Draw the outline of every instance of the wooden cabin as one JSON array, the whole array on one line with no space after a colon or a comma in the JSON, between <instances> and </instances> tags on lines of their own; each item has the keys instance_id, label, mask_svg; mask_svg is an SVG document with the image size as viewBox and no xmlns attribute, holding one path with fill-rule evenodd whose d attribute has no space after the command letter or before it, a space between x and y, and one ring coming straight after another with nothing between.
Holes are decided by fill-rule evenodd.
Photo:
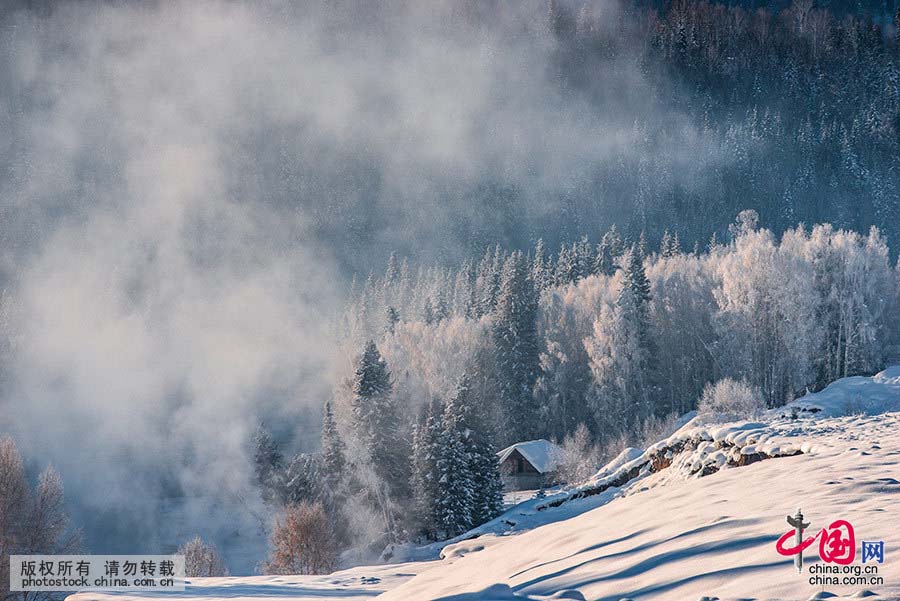
<instances>
[{"instance_id":1,"label":"wooden cabin","mask_svg":"<svg viewBox=\"0 0 900 601\"><path fill-rule=\"evenodd\" d=\"M534 490L542 488L548 482L548 475L556 469L559 465L562 454L561 448L550 441L541 439L513 444L498 453L499 469L504 489L508 491L527 490Z\"/></svg>"}]
</instances>

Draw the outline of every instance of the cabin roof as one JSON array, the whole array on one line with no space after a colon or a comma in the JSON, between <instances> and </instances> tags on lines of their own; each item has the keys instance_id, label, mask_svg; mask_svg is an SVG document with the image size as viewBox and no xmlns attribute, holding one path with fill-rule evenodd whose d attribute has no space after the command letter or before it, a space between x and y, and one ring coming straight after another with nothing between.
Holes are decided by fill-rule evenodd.
<instances>
[{"instance_id":1,"label":"cabin roof","mask_svg":"<svg viewBox=\"0 0 900 601\"><path fill-rule=\"evenodd\" d=\"M497 453L499 459L499 463L503 463L507 459L517 450L539 473L546 473L554 470L561 463L562 455L562 449L557 445L545 439L540 439L529 441L516 443L508 447Z\"/></svg>"}]
</instances>

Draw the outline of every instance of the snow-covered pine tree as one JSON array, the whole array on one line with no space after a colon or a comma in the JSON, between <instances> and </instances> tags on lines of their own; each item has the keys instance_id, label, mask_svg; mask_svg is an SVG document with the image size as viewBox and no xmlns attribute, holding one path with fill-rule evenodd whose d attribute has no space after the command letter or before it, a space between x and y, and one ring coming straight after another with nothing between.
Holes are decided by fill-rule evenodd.
<instances>
[{"instance_id":1,"label":"snow-covered pine tree","mask_svg":"<svg viewBox=\"0 0 900 601\"><path fill-rule=\"evenodd\" d=\"M444 412L444 427L455 427L460 432L467 455L467 461L473 484L473 494L471 510L471 523L475 525L483 523L497 516L502 509L502 484L498 468L495 448L492 442L494 437L486 405L473 388L470 377L465 373L459 381L455 392Z\"/></svg>"},{"instance_id":2,"label":"snow-covered pine tree","mask_svg":"<svg viewBox=\"0 0 900 601\"><path fill-rule=\"evenodd\" d=\"M638 329L642 345L649 350L652 346L652 340L650 318L651 285L645 271L643 254L638 246L633 246L622 258L622 285L617 302L620 307L625 306L629 301L624 297L630 292L633 302L635 324Z\"/></svg>"},{"instance_id":3,"label":"snow-covered pine tree","mask_svg":"<svg viewBox=\"0 0 900 601\"><path fill-rule=\"evenodd\" d=\"M413 500L413 513L411 521L414 527L431 540L437 540L438 512L437 502L439 493L438 484L440 477L438 470L438 460L441 454L441 445L443 433L442 417L443 407L439 399L435 397L424 409L416 428L413 440L411 475L411 485Z\"/></svg>"},{"instance_id":4,"label":"snow-covered pine tree","mask_svg":"<svg viewBox=\"0 0 900 601\"><path fill-rule=\"evenodd\" d=\"M616 262L617 258L624 252L624 247L623 242L614 224L602 237L598 247L594 262L594 273L606 275L613 275L617 269Z\"/></svg>"},{"instance_id":5,"label":"snow-covered pine tree","mask_svg":"<svg viewBox=\"0 0 900 601\"><path fill-rule=\"evenodd\" d=\"M534 250L534 254L531 265L531 277L536 289L540 292L553 284L553 279L548 262L545 245L543 239L538 239Z\"/></svg>"},{"instance_id":6,"label":"snow-covered pine tree","mask_svg":"<svg viewBox=\"0 0 900 601\"><path fill-rule=\"evenodd\" d=\"M499 282L502 268L503 252L498 244L492 251L488 248L478 266L475 284L475 317L478 318L492 312L496 304L499 290Z\"/></svg>"},{"instance_id":7,"label":"snow-covered pine tree","mask_svg":"<svg viewBox=\"0 0 900 601\"><path fill-rule=\"evenodd\" d=\"M406 520L408 526L408 530L418 532L426 537L430 537L430 513L431 505L427 493L426 486L428 470L426 461L425 438L426 434L425 427L425 416L424 411L412 430L411 443L410 487L412 494L412 509Z\"/></svg>"},{"instance_id":8,"label":"snow-covered pine tree","mask_svg":"<svg viewBox=\"0 0 900 601\"><path fill-rule=\"evenodd\" d=\"M667 258L669 257L669 249L671 241L671 237L667 228L663 233L660 243L660 256Z\"/></svg>"},{"instance_id":9,"label":"snow-covered pine tree","mask_svg":"<svg viewBox=\"0 0 900 601\"><path fill-rule=\"evenodd\" d=\"M635 250L639 253L640 258L642 261L647 258L648 254L648 243L645 230L642 230L639 236L639 239Z\"/></svg>"},{"instance_id":10,"label":"snow-covered pine tree","mask_svg":"<svg viewBox=\"0 0 900 601\"><path fill-rule=\"evenodd\" d=\"M301 452L292 459L286 471L285 482L285 504L298 504L302 502L320 502L324 500L327 492L322 471L321 460L316 456Z\"/></svg>"},{"instance_id":11,"label":"snow-covered pine tree","mask_svg":"<svg viewBox=\"0 0 900 601\"><path fill-rule=\"evenodd\" d=\"M334 489L338 483L342 480L346 463L345 452L345 445L340 436L330 401L326 401L323 412L322 441L323 472L330 486Z\"/></svg>"},{"instance_id":12,"label":"snow-covered pine tree","mask_svg":"<svg viewBox=\"0 0 900 601\"><path fill-rule=\"evenodd\" d=\"M443 285L437 296L437 300L434 306L434 311L433 315L435 323L439 323L450 315L450 308L447 299L447 292ZM449 286L448 280L441 283L445 283L448 288Z\"/></svg>"},{"instance_id":13,"label":"snow-covered pine tree","mask_svg":"<svg viewBox=\"0 0 900 601\"><path fill-rule=\"evenodd\" d=\"M260 488L262 498L267 503L279 504L283 502L285 481L284 468L284 458L270 434L261 423L253 436L254 454L254 466L256 481Z\"/></svg>"},{"instance_id":14,"label":"snow-covered pine tree","mask_svg":"<svg viewBox=\"0 0 900 601\"><path fill-rule=\"evenodd\" d=\"M593 245L589 242L587 236L582 236L580 240L574 245L575 260L576 268L576 282L592 274L594 269L594 265L596 261Z\"/></svg>"},{"instance_id":15,"label":"snow-covered pine tree","mask_svg":"<svg viewBox=\"0 0 900 601\"><path fill-rule=\"evenodd\" d=\"M538 406L532 391L540 369L540 340L537 329L537 294L529 277L520 251L509 256L504 266L499 297L492 327L492 337L496 355L499 399L502 416L502 440L513 442L532 439L541 432Z\"/></svg>"},{"instance_id":16,"label":"snow-covered pine tree","mask_svg":"<svg viewBox=\"0 0 900 601\"><path fill-rule=\"evenodd\" d=\"M427 325L431 325L435 320L435 311L430 297L425 299L422 315L423 322Z\"/></svg>"},{"instance_id":17,"label":"snow-covered pine tree","mask_svg":"<svg viewBox=\"0 0 900 601\"><path fill-rule=\"evenodd\" d=\"M650 316L651 287L645 271L643 258L638 246L634 246L622 256L622 285L616 303L629 334L636 336L636 352L631 353L632 366L636 379L631 384L628 396L638 405L635 409L636 417L644 420L660 408L653 407L653 388L655 361L655 347Z\"/></svg>"},{"instance_id":18,"label":"snow-covered pine tree","mask_svg":"<svg viewBox=\"0 0 900 601\"><path fill-rule=\"evenodd\" d=\"M394 333L396 324L400 322L400 315L398 310L393 306L388 306L385 313L385 323L386 321L385 329L386 333L390 334Z\"/></svg>"},{"instance_id":19,"label":"snow-covered pine tree","mask_svg":"<svg viewBox=\"0 0 900 601\"><path fill-rule=\"evenodd\" d=\"M555 285L561 286L573 283L577 281L579 277L577 259L574 248L564 244L560 247L555 270Z\"/></svg>"},{"instance_id":20,"label":"snow-covered pine tree","mask_svg":"<svg viewBox=\"0 0 900 601\"><path fill-rule=\"evenodd\" d=\"M622 256L620 290L615 303L603 307L594 324L593 334L585 343L594 379L588 403L594 415L594 431L602 435L620 433L664 409L654 406L657 397L654 393L653 345L649 315L650 288L643 265L636 248L631 248Z\"/></svg>"},{"instance_id":21,"label":"snow-covered pine tree","mask_svg":"<svg viewBox=\"0 0 900 601\"><path fill-rule=\"evenodd\" d=\"M351 403L353 418L353 429L366 452L370 467L379 478L388 485L391 492L401 497L408 486L408 460L404 459L408 450L404 448L404 439L392 392L391 375L374 341L369 340L358 363L353 382Z\"/></svg>"},{"instance_id":22,"label":"snow-covered pine tree","mask_svg":"<svg viewBox=\"0 0 900 601\"><path fill-rule=\"evenodd\" d=\"M438 476L436 506L436 518L438 529L443 535L449 538L459 535L473 526L472 519L474 499L474 479L469 467L468 456L462 433L451 420L444 419L442 434L440 438L440 454L437 461Z\"/></svg>"},{"instance_id":23,"label":"snow-covered pine tree","mask_svg":"<svg viewBox=\"0 0 900 601\"><path fill-rule=\"evenodd\" d=\"M452 312L457 315L467 317L471 317L472 297L473 268L471 259L466 259L456 274L454 282Z\"/></svg>"}]
</instances>

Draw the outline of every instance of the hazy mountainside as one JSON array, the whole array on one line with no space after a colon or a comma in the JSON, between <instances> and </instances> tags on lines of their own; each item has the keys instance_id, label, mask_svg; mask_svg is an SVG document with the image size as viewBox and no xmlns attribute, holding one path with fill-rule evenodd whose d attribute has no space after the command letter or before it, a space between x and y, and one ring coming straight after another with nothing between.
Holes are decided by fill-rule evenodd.
<instances>
[{"instance_id":1,"label":"hazy mountainside","mask_svg":"<svg viewBox=\"0 0 900 601\"><path fill-rule=\"evenodd\" d=\"M720 3L729 7L738 7L748 10L754 10L763 9L773 13L778 13L796 6L800 6L819 9L826 9L835 15L842 17L848 15L871 19L876 22L889 27L894 23L900 3L895 0L817 0L804 3L791 0L726 0ZM671 2L667 0L636 0L636 4L651 6L663 11Z\"/></svg>"},{"instance_id":2,"label":"hazy mountainside","mask_svg":"<svg viewBox=\"0 0 900 601\"><path fill-rule=\"evenodd\" d=\"M842 376L881 369L897 281L891 270L900 236L900 55L894 28L800 2L776 14L701 2L670 2L656 8L608 1L438 2L281 1L59 2L23 0L0 7L0 408L0 431L11 434L30 465L56 465L89 549L139 551L135 541L168 550L197 533L219 542L264 538L258 517L269 515L257 491L251 437L261 421L290 454L284 467L297 487L281 499L316 495L321 409L332 398L340 435L349 438L355 373L368 340L378 343L370 365L388 364L367 399L379 397L379 414L355 417L368 440L346 440L348 454L378 456L373 480L353 490L356 541L369 550L413 532L435 537L435 515L400 526L386 506L407 507L428 465L407 466L421 407L455 400L465 371L481 386L467 402L490 415L451 415L450 445L488 456L490 443L541 432L563 439L583 421L607 447L657 431L670 413L688 410L709 382L725 377L750 381L771 405ZM441 524L456 532L493 507L473 493L461 508L442 507ZM758 216L739 249L728 226L747 207ZM597 251L614 224L621 244L613 254ZM233 554L235 571L253 569L247 546ZM539 239L554 264L533 271ZM380 274L394 252L398 258L388 286ZM399 431L380 432L371 422L400 424ZM536 294L534 274L548 275Z\"/></svg>"}]
</instances>

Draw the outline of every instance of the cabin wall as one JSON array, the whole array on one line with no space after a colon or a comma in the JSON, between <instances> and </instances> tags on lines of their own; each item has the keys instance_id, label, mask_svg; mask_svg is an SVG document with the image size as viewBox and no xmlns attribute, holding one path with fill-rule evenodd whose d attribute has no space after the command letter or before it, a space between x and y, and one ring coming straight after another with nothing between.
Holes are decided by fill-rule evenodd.
<instances>
[{"instance_id":1,"label":"cabin wall","mask_svg":"<svg viewBox=\"0 0 900 601\"><path fill-rule=\"evenodd\" d=\"M543 486L544 476L529 462L517 451L509 456L500 466L500 470L501 478L504 490L508 491L529 490L539 489Z\"/></svg>"}]
</instances>

